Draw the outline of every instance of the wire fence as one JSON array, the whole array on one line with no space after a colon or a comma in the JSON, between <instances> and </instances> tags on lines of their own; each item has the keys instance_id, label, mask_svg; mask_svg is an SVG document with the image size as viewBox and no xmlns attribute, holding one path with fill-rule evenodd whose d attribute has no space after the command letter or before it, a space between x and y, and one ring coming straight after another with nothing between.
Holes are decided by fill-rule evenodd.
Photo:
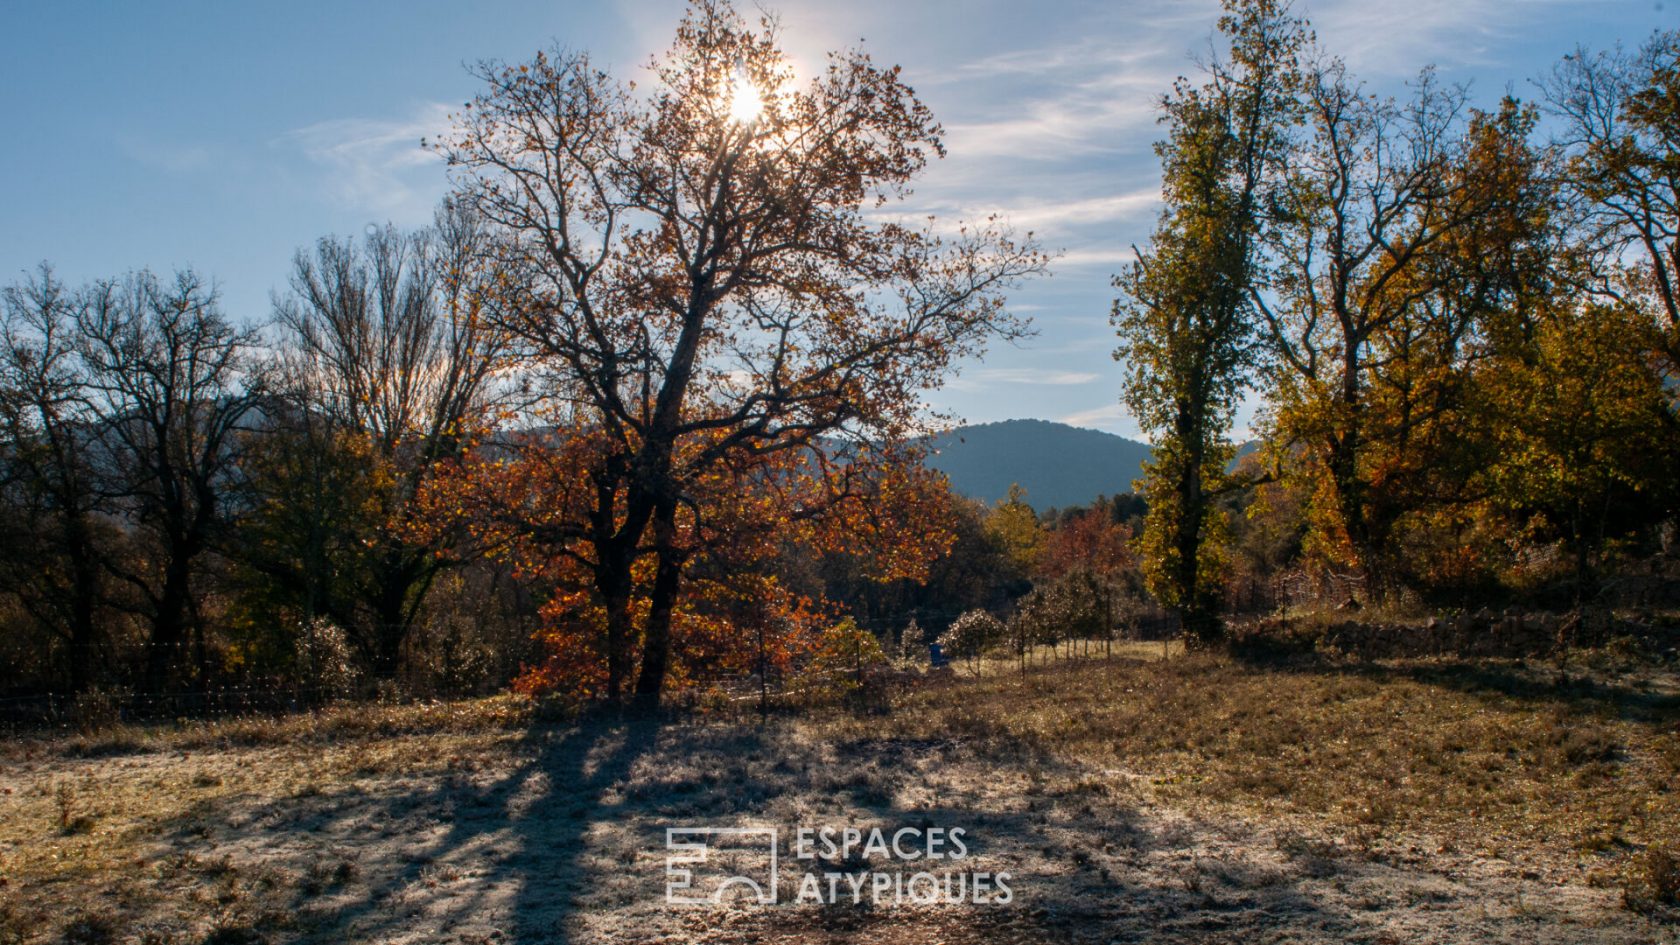
<instances>
[{"instance_id":1,"label":"wire fence","mask_svg":"<svg viewBox=\"0 0 1680 945\"><path fill-rule=\"evenodd\" d=\"M97 688L78 693L53 692L0 696L0 730L11 736L29 733L90 730L123 724L144 724L193 719L208 719L296 713L323 706L343 699L345 694L315 686L222 686L170 692L154 692Z\"/></svg>"},{"instance_id":2,"label":"wire fence","mask_svg":"<svg viewBox=\"0 0 1680 945\"><path fill-rule=\"evenodd\" d=\"M384 703L475 695L487 691L483 685L455 690L406 686L391 680L351 687L322 681L333 673L306 673L311 683L270 679L186 685L171 690L110 683L109 675L80 692L0 690L0 735L7 737L93 731L120 725L140 725L294 714L342 703L369 702ZM934 630L963 614L963 610L921 609L907 613L854 617L859 626L875 634L900 668L915 664L927 668ZM800 666L784 668L766 663L763 677L756 672L703 676L678 702L706 693L741 702L797 699L810 683ZM166 644L126 641L94 647L105 657L104 666L121 665L129 668L121 678L140 680L154 650L170 649L169 662L177 668L191 666L198 650L192 641ZM1117 623L1108 636L1112 640L1163 641L1178 636L1178 620L1170 614L1144 614ZM905 641L904 634L910 627L920 627L921 639ZM1077 652L1071 643L1062 641L1070 657ZM1079 652L1088 655L1094 652L1089 642ZM113 652L124 655L120 662L109 659ZM506 678L490 689L506 688Z\"/></svg>"}]
</instances>

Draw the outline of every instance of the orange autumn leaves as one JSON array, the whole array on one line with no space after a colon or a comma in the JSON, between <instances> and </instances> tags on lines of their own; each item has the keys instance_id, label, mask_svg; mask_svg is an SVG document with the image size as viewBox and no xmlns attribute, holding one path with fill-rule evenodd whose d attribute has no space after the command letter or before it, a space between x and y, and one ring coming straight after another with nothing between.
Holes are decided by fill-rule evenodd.
<instances>
[{"instance_id":1,"label":"orange autumn leaves","mask_svg":"<svg viewBox=\"0 0 1680 945\"><path fill-rule=\"evenodd\" d=\"M788 672L809 656L839 612L828 601L790 588L777 574L782 562L833 553L855 554L878 580L925 579L929 566L948 551L954 539L950 496L943 475L924 469L912 449L821 441L805 448L764 453L738 449L686 479L677 539L686 573L671 619L669 687L759 671ZM611 436L555 425L483 445L435 480L421 497L426 528L464 530L471 548L508 563L517 577L540 594L539 658L526 668L515 686L522 691L588 698L603 695L607 677L607 620L595 582L599 562L591 517L625 514L602 471L624 460ZM629 624L646 626L657 561L651 542L635 554ZM704 452L726 434L685 440L682 454ZM630 640L631 650L639 657L640 639Z\"/></svg>"},{"instance_id":2,"label":"orange autumn leaves","mask_svg":"<svg viewBox=\"0 0 1680 945\"><path fill-rule=\"evenodd\" d=\"M433 146L448 161L461 198L485 217L495 235L484 260L498 282L487 316L513 338L532 379L535 425L488 444L435 499L439 521L457 520L522 574L544 601L551 653L574 654L553 675L588 688L605 651L604 697L655 706L668 683L734 666L738 631L761 660L768 640L825 608L780 585L774 560L860 546L882 577L917 577L950 537L933 513L940 487L898 444L926 426L922 394L940 385L956 361L1024 330L1002 305L1007 289L1044 270L1044 254L994 221L912 229L878 210L902 197L930 156L942 153L942 131L897 69L877 67L861 50L837 51L813 76L797 77L780 50L775 21L748 22L723 0L699 0L641 89L596 67L585 54L560 49L519 66L480 66L485 89ZM754 85L763 108L748 122L730 116L731 92L743 77Z\"/></svg>"}]
</instances>

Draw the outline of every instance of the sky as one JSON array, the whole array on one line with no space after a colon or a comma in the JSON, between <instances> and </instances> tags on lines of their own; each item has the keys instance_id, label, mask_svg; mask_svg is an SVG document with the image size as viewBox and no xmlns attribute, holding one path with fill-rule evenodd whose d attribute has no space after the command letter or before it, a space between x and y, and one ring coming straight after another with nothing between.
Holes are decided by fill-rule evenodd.
<instances>
[{"instance_id":1,"label":"sky","mask_svg":"<svg viewBox=\"0 0 1680 945\"><path fill-rule=\"evenodd\" d=\"M356 235L372 224L422 225L449 187L441 162L420 147L420 138L448 129L448 115L479 90L466 67L480 60L522 61L555 44L586 51L617 74L641 80L649 56L668 47L683 0L512 0L368 2L106 2L0 3L0 111L10 138L0 150L0 284L14 281L46 260L70 283L147 267L160 272L189 266L214 279L231 316L254 324L267 320L296 250L326 235ZM1155 103L1177 75L1195 75L1218 15L1218 0L848 0L759 0L780 19L784 45L798 73L810 75L827 50L860 44L881 64L897 64L946 129L949 155L926 170L905 211L955 220L998 214L1057 254L1050 275L1011 293L1011 309L1032 319L1036 335L969 363L931 403L972 423L1034 416L1136 437L1139 429L1118 401L1122 367L1112 360L1111 278L1146 241L1160 206ZM1428 63L1448 82L1468 84L1474 104L1490 105L1507 91L1533 98L1532 82L1575 46L1635 45L1655 29L1680 28L1680 0L1297 0L1324 46L1378 93L1395 94Z\"/></svg>"}]
</instances>

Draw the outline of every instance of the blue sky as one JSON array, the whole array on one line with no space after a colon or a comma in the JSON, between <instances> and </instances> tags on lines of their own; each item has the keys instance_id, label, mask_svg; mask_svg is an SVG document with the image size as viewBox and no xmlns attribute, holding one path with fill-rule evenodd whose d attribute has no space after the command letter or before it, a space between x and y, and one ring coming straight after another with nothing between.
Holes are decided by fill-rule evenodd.
<instances>
[{"instance_id":1,"label":"blue sky","mask_svg":"<svg viewBox=\"0 0 1680 945\"><path fill-rule=\"evenodd\" d=\"M370 223L423 224L447 185L440 163L417 146L421 137L447 128L446 114L477 91L463 64L484 58L523 59L555 41L586 50L619 73L637 75L649 55L664 48L684 5L678 0L327 3L15 1L0 5L0 106L11 138L0 152L0 281L11 281L45 258L72 282L136 268L194 267L218 280L226 308L241 320L264 321L296 249L325 234L357 234ZM1062 253L1050 276L1014 294L1013 307L1034 319L1038 336L966 367L934 403L973 422L1037 416L1134 436L1138 430L1118 402L1119 369L1110 357L1109 278L1147 237L1159 204L1154 100L1206 48L1218 5L1207 0L996 2L763 0L781 16L788 52L806 74L826 49L861 42L880 63L897 63L947 128L950 157L929 167L909 209L974 219L996 211ZM1680 26L1680 0L1415 0L1411 3L1321 0L1302 4L1323 43L1376 89L1393 91L1428 62L1485 105L1508 89L1531 97L1530 81L1576 45L1636 44L1654 29Z\"/></svg>"}]
</instances>

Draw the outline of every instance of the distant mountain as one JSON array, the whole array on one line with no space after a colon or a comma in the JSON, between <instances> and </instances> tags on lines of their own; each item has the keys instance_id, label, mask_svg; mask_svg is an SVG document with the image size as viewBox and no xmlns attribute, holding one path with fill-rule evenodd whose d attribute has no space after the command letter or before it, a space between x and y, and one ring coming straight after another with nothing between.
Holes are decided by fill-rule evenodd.
<instances>
[{"instance_id":1,"label":"distant mountain","mask_svg":"<svg viewBox=\"0 0 1680 945\"><path fill-rule=\"evenodd\" d=\"M1141 476L1141 465L1149 456L1151 447L1116 435L1043 420L1021 419L962 427L930 439L934 452L927 464L946 473L958 493L990 503L1005 497L1012 482L1027 490L1027 501L1038 510L1088 504L1098 496L1132 492L1132 482Z\"/></svg>"}]
</instances>

